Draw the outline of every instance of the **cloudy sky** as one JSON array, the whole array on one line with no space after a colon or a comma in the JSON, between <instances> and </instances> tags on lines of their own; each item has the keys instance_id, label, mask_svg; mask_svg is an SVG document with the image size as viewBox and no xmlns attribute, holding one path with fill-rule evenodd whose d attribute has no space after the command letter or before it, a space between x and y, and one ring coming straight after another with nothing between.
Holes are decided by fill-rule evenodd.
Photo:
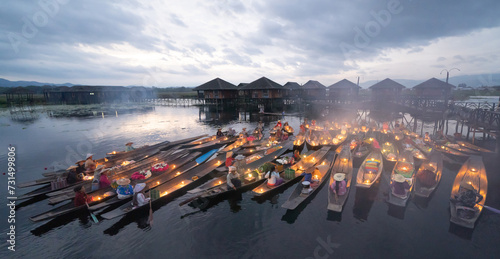
<instances>
[{"instance_id":1,"label":"cloudy sky","mask_svg":"<svg viewBox=\"0 0 500 259\"><path fill-rule=\"evenodd\" d=\"M467 0L442 1L424 0L383 0L320 1L286 0L157 1L41 0L16 1L8 0L0 2L0 77L12 80L33 80L43 82L112 85L196 86L218 76L235 84L253 81L263 75L283 85L286 81L295 81L302 84L311 79L330 85L344 78L355 81L359 75L362 82L387 78L423 80L433 77L444 78L440 73L443 69L460 68L451 72L452 76L496 74L500 72L500 0L471 1Z\"/></svg>"}]
</instances>

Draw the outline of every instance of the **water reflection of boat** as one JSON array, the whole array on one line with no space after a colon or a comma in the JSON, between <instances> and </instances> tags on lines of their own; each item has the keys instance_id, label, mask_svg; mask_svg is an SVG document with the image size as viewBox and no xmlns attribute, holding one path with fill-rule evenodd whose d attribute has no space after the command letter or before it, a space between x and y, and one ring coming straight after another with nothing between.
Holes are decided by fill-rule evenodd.
<instances>
[{"instance_id":1,"label":"water reflection of boat","mask_svg":"<svg viewBox=\"0 0 500 259\"><path fill-rule=\"evenodd\" d=\"M463 165L457 174L452 188L451 195L450 208L451 214L450 221L458 225L469 228L473 228L482 211L485 201L487 193L488 183L485 167L481 157L477 156L471 156ZM476 192L483 198L474 204L473 208L468 206L462 202L458 201L460 196L470 193L471 195Z\"/></svg>"},{"instance_id":2,"label":"water reflection of boat","mask_svg":"<svg viewBox=\"0 0 500 259\"><path fill-rule=\"evenodd\" d=\"M379 190L380 182L381 181L377 181L371 188L356 188L355 198L353 210L353 216L358 219L363 220L367 220L370 211L377 196Z\"/></svg>"}]
</instances>

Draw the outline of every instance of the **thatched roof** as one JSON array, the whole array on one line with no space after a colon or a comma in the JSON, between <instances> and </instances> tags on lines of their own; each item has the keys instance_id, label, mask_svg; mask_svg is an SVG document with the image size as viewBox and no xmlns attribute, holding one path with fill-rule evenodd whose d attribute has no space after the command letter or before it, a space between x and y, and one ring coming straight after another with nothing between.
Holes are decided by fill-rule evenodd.
<instances>
[{"instance_id":1,"label":"thatched roof","mask_svg":"<svg viewBox=\"0 0 500 259\"><path fill-rule=\"evenodd\" d=\"M449 90L453 88L455 88L455 86L440 80L435 78L432 78L428 80L413 87L415 89L424 89L428 88L439 89L444 89Z\"/></svg>"},{"instance_id":2,"label":"thatched roof","mask_svg":"<svg viewBox=\"0 0 500 259\"><path fill-rule=\"evenodd\" d=\"M193 89L194 91L201 90L236 90L237 88L237 86L228 82L224 80L219 78L216 78L203 84Z\"/></svg>"},{"instance_id":3,"label":"thatched roof","mask_svg":"<svg viewBox=\"0 0 500 259\"><path fill-rule=\"evenodd\" d=\"M351 88L353 89L362 88L360 87L354 83L346 79L344 79L340 81L329 86L329 89L347 89Z\"/></svg>"},{"instance_id":4,"label":"thatched roof","mask_svg":"<svg viewBox=\"0 0 500 259\"><path fill-rule=\"evenodd\" d=\"M301 86L297 83L295 82L287 82L283 87L283 88L288 89L300 89Z\"/></svg>"},{"instance_id":5,"label":"thatched roof","mask_svg":"<svg viewBox=\"0 0 500 259\"><path fill-rule=\"evenodd\" d=\"M241 89L245 90L249 90L268 89L283 89L283 86L265 77L262 77L252 82L247 85L243 86Z\"/></svg>"},{"instance_id":6,"label":"thatched roof","mask_svg":"<svg viewBox=\"0 0 500 259\"><path fill-rule=\"evenodd\" d=\"M373 90L380 89L403 89L406 87L388 78L387 78L383 80L369 87L369 88Z\"/></svg>"},{"instance_id":7,"label":"thatched roof","mask_svg":"<svg viewBox=\"0 0 500 259\"><path fill-rule=\"evenodd\" d=\"M325 86L317 81L313 80L309 80L307 83L302 86L305 89L326 89L326 86Z\"/></svg>"}]
</instances>

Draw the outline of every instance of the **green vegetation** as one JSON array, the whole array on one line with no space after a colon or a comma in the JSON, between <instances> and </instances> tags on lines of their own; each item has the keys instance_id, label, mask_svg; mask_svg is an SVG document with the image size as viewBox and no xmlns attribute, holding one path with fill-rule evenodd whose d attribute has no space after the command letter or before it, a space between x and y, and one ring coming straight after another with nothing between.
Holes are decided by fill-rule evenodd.
<instances>
[{"instance_id":1,"label":"green vegetation","mask_svg":"<svg viewBox=\"0 0 500 259\"><path fill-rule=\"evenodd\" d=\"M157 97L160 98L195 98L197 95L196 91L191 90L194 88L184 87L179 87L163 88L159 88L153 87L154 91L157 93Z\"/></svg>"}]
</instances>

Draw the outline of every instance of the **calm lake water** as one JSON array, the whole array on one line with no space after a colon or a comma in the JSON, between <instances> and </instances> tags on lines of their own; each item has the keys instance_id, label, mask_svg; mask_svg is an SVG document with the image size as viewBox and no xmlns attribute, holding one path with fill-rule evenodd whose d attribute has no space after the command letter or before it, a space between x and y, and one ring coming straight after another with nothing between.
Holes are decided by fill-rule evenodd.
<instances>
[{"instance_id":1,"label":"calm lake water","mask_svg":"<svg viewBox=\"0 0 500 259\"><path fill-rule=\"evenodd\" d=\"M80 217L33 223L28 218L52 208L45 199L16 210L16 252L8 251L5 240L0 243L0 258L154 258L160 255L164 258L401 258L497 258L500 253L500 215L484 210L473 231L452 225L449 221L449 195L458 167L444 168L442 179L433 196L427 200L412 199L403 210L387 204L389 172L384 172L380 182L367 191L353 187L342 213L336 214L327 212L327 187L323 187L309 203L292 212L281 207L296 186L292 186L265 200L255 200L250 191L220 202L202 212L189 206L178 207L178 203L192 196L187 194L165 203L154 212L154 225L147 226L148 212L133 218L127 217L93 223L86 213ZM42 114L33 122L15 122L5 110L0 117L0 172L6 172L7 147L10 143L16 147L17 171L15 180L19 183L39 178L45 168L69 165L89 152L99 157L112 150L122 150L126 142L133 141L136 147L166 140L175 140L201 134L214 134L217 127L234 127L238 131L245 127L252 131L261 117L267 129L282 117L251 116L231 111L217 113L207 112L197 107L156 107L152 112L100 117L72 118L55 118ZM497 154L484 157L490 186L485 205L500 208L500 191L499 160ZM7 209L4 204L1 210L0 227L3 233L8 232ZM0 193L3 203L7 204L7 175L2 175ZM286 116L286 120L297 130L302 118ZM15 190L18 196L35 188Z\"/></svg>"}]
</instances>

